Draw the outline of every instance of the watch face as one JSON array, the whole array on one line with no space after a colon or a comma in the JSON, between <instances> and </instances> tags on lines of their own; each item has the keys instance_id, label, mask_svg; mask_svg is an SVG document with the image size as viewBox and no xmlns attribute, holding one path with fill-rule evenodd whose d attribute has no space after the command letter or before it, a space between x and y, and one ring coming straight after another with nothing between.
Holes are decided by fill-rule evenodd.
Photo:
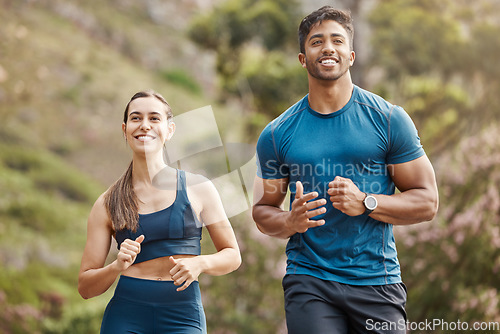
<instances>
[{"instance_id":1,"label":"watch face","mask_svg":"<svg viewBox=\"0 0 500 334\"><path fill-rule=\"evenodd\" d=\"M370 210L374 210L377 206L377 201L375 197L371 196L367 196L365 200L365 206Z\"/></svg>"}]
</instances>

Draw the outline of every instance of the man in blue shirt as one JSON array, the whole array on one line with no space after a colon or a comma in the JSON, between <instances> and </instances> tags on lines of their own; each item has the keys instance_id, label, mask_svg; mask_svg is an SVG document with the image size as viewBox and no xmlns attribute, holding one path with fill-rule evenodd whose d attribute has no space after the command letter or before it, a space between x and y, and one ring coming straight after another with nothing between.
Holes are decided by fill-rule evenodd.
<instances>
[{"instance_id":1,"label":"man in blue shirt","mask_svg":"<svg viewBox=\"0 0 500 334\"><path fill-rule=\"evenodd\" d=\"M438 193L433 168L422 147L414 124L404 110L353 84L349 71L354 62L352 18L349 13L325 6L307 16L301 23L299 29L300 54L299 61L308 73L309 93L268 125L262 132L257 145L258 169L254 187L253 218L262 232L271 236L289 239L287 246L287 270L283 283L288 333L406 333L406 288L402 282L392 225L407 225L434 219L438 205ZM288 212L281 209L289 187L292 200Z\"/></svg>"}]
</instances>

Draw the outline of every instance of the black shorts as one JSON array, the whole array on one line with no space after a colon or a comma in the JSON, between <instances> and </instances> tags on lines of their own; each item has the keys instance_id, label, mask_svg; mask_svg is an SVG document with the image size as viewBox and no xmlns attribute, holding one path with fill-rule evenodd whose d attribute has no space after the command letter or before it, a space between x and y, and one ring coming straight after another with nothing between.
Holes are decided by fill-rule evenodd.
<instances>
[{"instance_id":1,"label":"black shorts","mask_svg":"<svg viewBox=\"0 0 500 334\"><path fill-rule=\"evenodd\" d=\"M332 281L327 281L306 275L286 275L283 280L285 302L286 320L289 334L317 334L386 333L395 334L406 333L406 315L405 308L407 293L405 285L401 283L382 285L360 286L343 284Z\"/></svg>"}]
</instances>

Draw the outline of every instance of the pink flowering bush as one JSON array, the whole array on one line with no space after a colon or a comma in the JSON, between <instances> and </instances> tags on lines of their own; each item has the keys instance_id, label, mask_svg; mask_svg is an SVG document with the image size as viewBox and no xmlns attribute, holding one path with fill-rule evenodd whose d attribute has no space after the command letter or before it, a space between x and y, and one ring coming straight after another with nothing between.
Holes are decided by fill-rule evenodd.
<instances>
[{"instance_id":1,"label":"pink flowering bush","mask_svg":"<svg viewBox=\"0 0 500 334\"><path fill-rule=\"evenodd\" d=\"M439 213L434 221L408 227L399 227L395 229L404 280L409 288L408 305L409 321L423 321L427 319L443 319L449 321L462 321L472 323L478 321L493 321L500 322L500 311L499 296L500 282L498 278L500 264L500 125L493 125L474 136L466 138L453 149L434 160L439 187L441 204Z\"/></svg>"}]
</instances>

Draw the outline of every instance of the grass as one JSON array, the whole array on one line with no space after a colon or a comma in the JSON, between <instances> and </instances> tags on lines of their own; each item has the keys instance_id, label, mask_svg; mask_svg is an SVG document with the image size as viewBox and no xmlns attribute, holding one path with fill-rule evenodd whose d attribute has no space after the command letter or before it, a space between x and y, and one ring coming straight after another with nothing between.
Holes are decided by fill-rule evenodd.
<instances>
[{"instance_id":1,"label":"grass","mask_svg":"<svg viewBox=\"0 0 500 334\"><path fill-rule=\"evenodd\" d=\"M10 301L15 303L33 302L36 294L32 279L35 277L42 281L38 286L43 286L43 279L53 277L52 272L69 269L73 272L78 266L79 258L74 254L81 254L85 240L86 218L93 202L103 189L101 185L70 166L55 154L41 150L32 150L19 146L2 144L0 146L0 186L2 193L0 204L0 255L3 259L3 279L0 279L0 290L6 291ZM12 286L12 282L16 282L17 289Z\"/></svg>"},{"instance_id":2,"label":"grass","mask_svg":"<svg viewBox=\"0 0 500 334\"><path fill-rule=\"evenodd\" d=\"M0 186L2 193L0 200L0 257L2 261L2 270L0 270L0 291L5 299L5 320L0 315L0 322L5 321L15 327L23 323L18 332L37 332L44 323L48 332L67 324L68 334L74 322L93 324L94 328L102 315L104 301L110 299L109 292L89 302L84 302L78 294L77 289L78 268L86 237L86 220L92 203L103 190L102 186L70 165L57 155L48 151L31 149L15 144L0 143ZM12 317L25 307L34 308L42 315L43 321L35 321L30 312L18 319Z\"/></svg>"},{"instance_id":3,"label":"grass","mask_svg":"<svg viewBox=\"0 0 500 334\"><path fill-rule=\"evenodd\" d=\"M173 28L148 22L141 6L132 2L130 8L116 8L113 1L94 2L76 1L70 5L95 17L97 27L96 34L56 11L54 7L65 2L24 2L0 0L3 9L0 13L0 64L7 73L7 79L0 84L0 190L0 297L3 309L0 315L0 329L14 333L94 333L113 290L85 302L77 293L78 268L86 237L86 222L91 206L100 193L123 172L131 156L121 136L121 117L126 103L136 91L151 88L165 96L176 115L213 103L213 99L205 100L188 68L184 68L186 52L177 41L184 38L171 32ZM223 122L231 123L230 113L227 108L215 105L213 109ZM24 308L35 309L43 315L43 319L33 318ZM164 68L176 68L165 75L160 75ZM115 44L113 38L123 39ZM157 59L151 62L151 55Z\"/></svg>"}]
</instances>

